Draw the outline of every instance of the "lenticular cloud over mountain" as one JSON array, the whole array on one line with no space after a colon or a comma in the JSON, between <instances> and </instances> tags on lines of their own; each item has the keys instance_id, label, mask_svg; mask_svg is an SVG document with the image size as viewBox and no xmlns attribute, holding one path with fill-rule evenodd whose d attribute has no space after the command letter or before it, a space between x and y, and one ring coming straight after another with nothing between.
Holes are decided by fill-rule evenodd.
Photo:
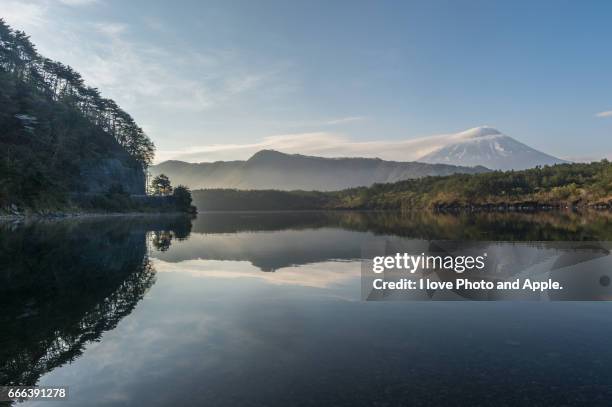
<instances>
[{"instance_id":1,"label":"lenticular cloud over mountain","mask_svg":"<svg viewBox=\"0 0 612 407\"><path fill-rule=\"evenodd\" d=\"M429 163L439 163L468 166L481 165L491 169L508 170L512 169L516 170L530 168L540 165L551 165L567 162L534 149L506 135L491 127L484 126L475 128L456 134L453 140L449 140L449 144L421 157L417 161Z\"/></svg>"}]
</instances>

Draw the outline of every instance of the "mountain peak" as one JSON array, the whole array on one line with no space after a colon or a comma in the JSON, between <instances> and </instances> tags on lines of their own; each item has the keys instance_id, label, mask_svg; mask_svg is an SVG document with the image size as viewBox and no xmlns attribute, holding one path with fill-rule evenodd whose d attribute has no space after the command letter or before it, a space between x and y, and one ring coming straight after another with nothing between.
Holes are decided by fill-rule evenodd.
<instances>
[{"instance_id":1,"label":"mountain peak","mask_svg":"<svg viewBox=\"0 0 612 407\"><path fill-rule=\"evenodd\" d=\"M448 144L418 159L418 161L429 163L438 163L473 166L480 165L493 169L508 170L512 169L516 170L532 168L538 165L551 165L566 162L532 148L500 132L496 129L488 126L482 126L469 129L455 135Z\"/></svg>"},{"instance_id":2,"label":"mountain peak","mask_svg":"<svg viewBox=\"0 0 612 407\"><path fill-rule=\"evenodd\" d=\"M458 134L463 138L468 139L479 138L488 136L492 136L503 135L500 131L492 127L484 125L486 126L481 126L469 129L462 132Z\"/></svg>"},{"instance_id":3,"label":"mountain peak","mask_svg":"<svg viewBox=\"0 0 612 407\"><path fill-rule=\"evenodd\" d=\"M283 157L283 158L288 156L288 154L280 152L275 150L269 149L264 149L257 152L250 157L247 161L251 162L254 161L263 161L280 158Z\"/></svg>"},{"instance_id":4,"label":"mountain peak","mask_svg":"<svg viewBox=\"0 0 612 407\"><path fill-rule=\"evenodd\" d=\"M296 154L289 154L269 149L259 151L251 156L247 161L242 161L187 164L181 167L168 162L151 168L152 174L157 175L163 171L176 184L186 185L193 189L226 188L249 189L304 190L332 191L371 185L375 183L385 183L430 176L442 176L458 173L479 173L488 171L484 167L475 168L447 165L432 165L423 163L387 161L371 158L329 158Z\"/></svg>"}]
</instances>

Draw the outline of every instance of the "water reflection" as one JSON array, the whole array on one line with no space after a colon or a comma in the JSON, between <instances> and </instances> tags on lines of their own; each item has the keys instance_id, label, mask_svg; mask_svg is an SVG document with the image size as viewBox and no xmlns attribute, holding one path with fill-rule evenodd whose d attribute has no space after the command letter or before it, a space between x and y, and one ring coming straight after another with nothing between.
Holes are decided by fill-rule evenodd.
<instances>
[{"instance_id":1,"label":"water reflection","mask_svg":"<svg viewBox=\"0 0 612 407\"><path fill-rule=\"evenodd\" d=\"M166 262L184 262L189 260L246 261L266 273L288 267L334 261L357 261L361 259L364 246L381 241L390 246L399 248L393 250L418 253L430 250L430 242L450 240L461 243L461 251L474 243L480 246L487 242L481 251L495 251L496 242L505 243L500 246L507 255L499 261L511 262L515 271L524 270L531 265L553 258L564 250L573 251L577 247L558 242L612 241L612 215L607 212L581 214L570 212L538 213L505 213L453 214L373 212L271 212L267 213L216 213L202 214L194 221L192 237L165 253L157 253L156 257ZM509 264L502 265L506 270Z\"/></svg>"},{"instance_id":2,"label":"water reflection","mask_svg":"<svg viewBox=\"0 0 612 407\"><path fill-rule=\"evenodd\" d=\"M0 384L34 385L41 375L79 357L86 343L98 340L105 331L113 329L122 318L129 314L155 281L155 273L147 252L147 231L158 229L152 233L164 233L158 230L173 227L182 238L188 236L190 223L182 219L125 218L120 220L96 219L56 222L38 222L22 226L4 224L0 230L0 323L2 330L0 337Z\"/></svg>"},{"instance_id":3,"label":"water reflection","mask_svg":"<svg viewBox=\"0 0 612 407\"><path fill-rule=\"evenodd\" d=\"M260 231L302 230L328 228L425 239L450 240L521 241L612 241L612 211L593 211L583 212L561 211L522 213L473 213L393 212L278 212L208 213L200 214L194 222L193 233L214 234Z\"/></svg>"},{"instance_id":4,"label":"water reflection","mask_svg":"<svg viewBox=\"0 0 612 407\"><path fill-rule=\"evenodd\" d=\"M69 405L213 405L217 406L278 405L454 405L458 399L470 405L492 405L511 390L517 397L507 404L566 404L569 399L596 404L612 396L609 368L612 358L607 339L612 333L612 314L607 303L527 304L523 303L366 303L361 301L360 268L363 244L373 240L396 244L429 244L433 241L466 240L478 246L483 240L506 250L524 247L520 267L547 263L561 271L577 258L564 256L558 241L612 241L611 214L578 214L572 213L451 215L335 212L199 214L198 218L107 218L25 225L0 229L0 324L0 383L7 384L71 385ZM610 289L610 275L592 275L598 285ZM25 403L52 407L54 402Z\"/></svg>"}]
</instances>

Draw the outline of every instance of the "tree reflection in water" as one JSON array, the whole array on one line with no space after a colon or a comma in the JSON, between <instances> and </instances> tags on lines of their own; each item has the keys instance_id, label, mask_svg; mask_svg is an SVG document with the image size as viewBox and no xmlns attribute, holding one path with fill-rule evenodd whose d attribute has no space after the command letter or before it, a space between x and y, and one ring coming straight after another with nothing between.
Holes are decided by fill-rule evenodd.
<instances>
[{"instance_id":1,"label":"tree reflection in water","mask_svg":"<svg viewBox=\"0 0 612 407\"><path fill-rule=\"evenodd\" d=\"M117 220L99 219L72 220L59 222L39 222L21 226L0 225L0 323L2 327L0 335L0 385L34 385L43 374L80 356L86 344L99 339L104 332L115 328L121 319L130 314L155 281L155 272L149 260L147 249L147 235L165 233L183 240L190 234L191 220L183 217L134 217ZM169 248L171 238L163 244Z\"/></svg>"}]
</instances>

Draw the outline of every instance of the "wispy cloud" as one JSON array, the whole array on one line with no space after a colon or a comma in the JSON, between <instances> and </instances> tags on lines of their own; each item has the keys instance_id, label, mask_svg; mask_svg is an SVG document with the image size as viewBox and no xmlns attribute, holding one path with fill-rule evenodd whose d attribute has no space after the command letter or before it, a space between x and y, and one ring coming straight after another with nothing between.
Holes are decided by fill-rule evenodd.
<instances>
[{"instance_id":1,"label":"wispy cloud","mask_svg":"<svg viewBox=\"0 0 612 407\"><path fill-rule=\"evenodd\" d=\"M124 25L111 22L107 23L96 23L94 26L101 38L97 42L91 43L87 49L79 52L92 63L79 68L85 78L108 93L129 108L156 107L179 110L201 111L213 105L216 96L209 88L205 82L179 73L183 71L186 65L170 67L162 62L172 60L172 53L163 48L136 43L128 39L128 28Z\"/></svg>"},{"instance_id":2,"label":"wispy cloud","mask_svg":"<svg viewBox=\"0 0 612 407\"><path fill-rule=\"evenodd\" d=\"M59 0L62 4L70 6L84 6L93 4L99 2L99 0Z\"/></svg>"},{"instance_id":3,"label":"wispy cloud","mask_svg":"<svg viewBox=\"0 0 612 407\"><path fill-rule=\"evenodd\" d=\"M97 32L117 40L120 36L127 31L127 25L119 23L109 22L104 23L94 23L93 26Z\"/></svg>"},{"instance_id":4,"label":"wispy cloud","mask_svg":"<svg viewBox=\"0 0 612 407\"><path fill-rule=\"evenodd\" d=\"M607 117L612 117L612 110L608 110L610 111L603 111L595 114L596 117L604 118Z\"/></svg>"},{"instance_id":5,"label":"wispy cloud","mask_svg":"<svg viewBox=\"0 0 612 407\"><path fill-rule=\"evenodd\" d=\"M15 28L29 31L33 28L37 28L42 26L46 20L45 16L47 8L46 4L21 1L8 0L3 3L0 17L4 19Z\"/></svg>"},{"instance_id":6,"label":"wispy cloud","mask_svg":"<svg viewBox=\"0 0 612 407\"><path fill-rule=\"evenodd\" d=\"M230 102L244 93L258 89L273 82L278 75L282 75L282 68L253 71L243 66L240 55L235 53L214 51L209 54L182 52L178 54L173 50L141 43L131 40L128 27L114 22L95 23L95 27L101 38L84 52L93 63L81 68L85 77L90 79L94 84L110 91L120 100L138 108L147 107L159 107L170 113L173 110L183 112L200 112L215 106Z\"/></svg>"},{"instance_id":7,"label":"wispy cloud","mask_svg":"<svg viewBox=\"0 0 612 407\"><path fill-rule=\"evenodd\" d=\"M371 118L364 116L348 116L346 117L324 118L319 119L290 121L283 121L283 125L287 128L300 129L296 131L304 131L307 129L318 129L337 126L348 125L368 120Z\"/></svg>"},{"instance_id":8,"label":"wispy cloud","mask_svg":"<svg viewBox=\"0 0 612 407\"><path fill-rule=\"evenodd\" d=\"M171 29L160 19L156 17L152 16L144 16L143 15L142 20L146 27L151 30L156 31L163 33L167 33L171 32Z\"/></svg>"},{"instance_id":9,"label":"wispy cloud","mask_svg":"<svg viewBox=\"0 0 612 407\"><path fill-rule=\"evenodd\" d=\"M333 119L326 122L325 123L325 124L330 125L334 125L343 124L361 121L365 120L365 117L359 116L348 116L350 117L345 117Z\"/></svg>"},{"instance_id":10,"label":"wispy cloud","mask_svg":"<svg viewBox=\"0 0 612 407\"><path fill-rule=\"evenodd\" d=\"M255 61L237 49L199 47L195 50L188 44L176 47L154 41L143 40L141 29L150 30L151 36L167 29L160 20L143 17L140 27L94 17L82 18L80 13L74 10L78 7L97 6L103 1L81 0L2 0L1 15L14 28L26 31L31 37L41 54L69 65L80 72L88 85L99 88L103 96L113 98L145 128L158 129L174 118L189 121L188 117L216 107L236 106L245 96L283 94L292 91L288 77L289 67L286 61ZM151 134L156 143L168 134ZM165 38L173 36L170 31Z\"/></svg>"},{"instance_id":11,"label":"wispy cloud","mask_svg":"<svg viewBox=\"0 0 612 407\"><path fill-rule=\"evenodd\" d=\"M247 159L256 152L263 149L271 149L287 153L313 155L325 157L366 157L400 161L408 161L415 160L427 154L452 142L459 142L467 138L472 130L463 132L414 138L407 140L367 141L356 141L342 134L330 132L313 132L270 136L253 143L237 144L220 144L190 147L182 150L166 151L158 151L156 162L172 159L194 162Z\"/></svg>"},{"instance_id":12,"label":"wispy cloud","mask_svg":"<svg viewBox=\"0 0 612 407\"><path fill-rule=\"evenodd\" d=\"M49 23L49 10L62 6L74 7L91 5L101 3L101 0L2 0L2 7L0 10L0 16L15 28L26 31L29 35L36 29L42 28Z\"/></svg>"}]
</instances>

